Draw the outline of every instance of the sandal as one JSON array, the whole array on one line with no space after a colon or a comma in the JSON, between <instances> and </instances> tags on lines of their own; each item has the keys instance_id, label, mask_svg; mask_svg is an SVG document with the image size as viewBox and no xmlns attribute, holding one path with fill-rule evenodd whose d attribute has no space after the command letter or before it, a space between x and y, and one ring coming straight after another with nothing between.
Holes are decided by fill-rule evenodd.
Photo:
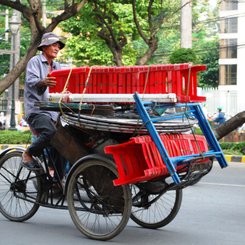
<instances>
[{"instance_id":1,"label":"sandal","mask_svg":"<svg viewBox=\"0 0 245 245\"><path fill-rule=\"evenodd\" d=\"M22 161L21 164L21 166L27 168L29 170L33 171L40 170L42 168L34 159L33 161L26 163Z\"/></svg>"}]
</instances>

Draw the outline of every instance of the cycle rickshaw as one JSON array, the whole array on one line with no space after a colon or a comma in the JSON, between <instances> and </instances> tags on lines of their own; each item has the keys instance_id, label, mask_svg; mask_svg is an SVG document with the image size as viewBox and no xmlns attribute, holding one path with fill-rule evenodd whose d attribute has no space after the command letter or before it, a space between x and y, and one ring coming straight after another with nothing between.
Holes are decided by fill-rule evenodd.
<instances>
[{"instance_id":1,"label":"cycle rickshaw","mask_svg":"<svg viewBox=\"0 0 245 245\"><path fill-rule=\"evenodd\" d=\"M48 167L55 166L47 148L37 160L43 169L36 171L30 171L20 166L23 149L19 147L9 148L0 153L0 211L9 220L20 222L27 220L35 214L40 206L57 209L68 209L75 226L86 236L92 239L103 240L110 240L122 231L130 218L142 227L154 229L165 226L175 218L181 206L183 188L187 187L209 172L216 157L222 168L227 166L223 153L203 114L199 103L204 99L196 94L197 73L205 68L201 66L191 66L187 64L180 65L161 65L137 67L84 67L57 71L51 76L56 76L59 84L62 88L57 87L50 95L50 102L38 104L43 109L61 111L60 122L57 133L51 143L71 164L65 180L59 180L58 184L63 190L61 195L57 197L53 191L54 182ZM193 126L198 124L202 130L205 136L198 136L193 133ZM68 97L67 89L72 92ZM65 97L66 103L60 101ZM62 93L53 93L58 91Z\"/></svg>"}]
</instances>

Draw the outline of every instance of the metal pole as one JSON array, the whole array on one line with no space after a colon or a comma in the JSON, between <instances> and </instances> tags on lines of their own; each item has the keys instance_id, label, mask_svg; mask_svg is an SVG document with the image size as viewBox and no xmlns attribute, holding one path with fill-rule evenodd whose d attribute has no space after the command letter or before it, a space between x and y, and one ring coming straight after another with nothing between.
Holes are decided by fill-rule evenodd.
<instances>
[{"instance_id":1,"label":"metal pole","mask_svg":"<svg viewBox=\"0 0 245 245\"><path fill-rule=\"evenodd\" d=\"M8 42L9 38L9 10L7 10L9 9L5 10L5 41Z\"/></svg>"},{"instance_id":2,"label":"metal pole","mask_svg":"<svg viewBox=\"0 0 245 245\"><path fill-rule=\"evenodd\" d=\"M47 24L45 23L47 23L46 8L46 0L42 0L42 23L45 28Z\"/></svg>"},{"instance_id":3,"label":"metal pole","mask_svg":"<svg viewBox=\"0 0 245 245\"><path fill-rule=\"evenodd\" d=\"M12 130L16 130L15 112L15 81L12 85L12 89L11 102L11 107L10 124L10 128L8 129ZM12 48L14 52L16 49L16 33L12 33ZM12 68L14 67L16 63L15 60L15 53L13 53L12 56Z\"/></svg>"},{"instance_id":4,"label":"metal pole","mask_svg":"<svg viewBox=\"0 0 245 245\"><path fill-rule=\"evenodd\" d=\"M191 5L192 1L188 0L181 0L181 48L192 48L192 9Z\"/></svg>"},{"instance_id":5,"label":"metal pole","mask_svg":"<svg viewBox=\"0 0 245 245\"><path fill-rule=\"evenodd\" d=\"M17 59L19 59L19 57L17 54L17 43L19 47L19 44L16 39L18 35L21 22L20 18L20 14L18 11L14 11L10 21L10 27L12 35L11 38L11 46L13 53L11 56L11 70L14 68L17 62ZM11 97L10 124L10 130L16 130L15 110L16 108L15 101L18 94L16 94L16 89L17 79L12 85L11 93L12 91Z\"/></svg>"}]
</instances>

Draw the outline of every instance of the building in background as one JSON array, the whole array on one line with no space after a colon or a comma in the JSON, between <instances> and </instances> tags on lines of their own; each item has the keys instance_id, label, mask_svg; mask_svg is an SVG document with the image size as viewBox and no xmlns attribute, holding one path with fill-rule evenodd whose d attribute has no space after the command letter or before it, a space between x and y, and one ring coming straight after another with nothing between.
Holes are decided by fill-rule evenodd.
<instances>
[{"instance_id":1,"label":"building in background","mask_svg":"<svg viewBox=\"0 0 245 245\"><path fill-rule=\"evenodd\" d=\"M244 96L245 86L245 36L244 32L245 22L245 1L229 0L221 1L220 6L220 11L219 15L220 19L220 31L219 35L220 45L220 54L219 65L220 71L218 92L220 97L219 100L221 104L218 106L222 106L228 114L233 115L237 113L245 110L245 100Z\"/></svg>"},{"instance_id":2,"label":"building in background","mask_svg":"<svg viewBox=\"0 0 245 245\"><path fill-rule=\"evenodd\" d=\"M219 36L220 46L219 69L219 84L218 89L211 88L207 89L201 89L200 95L206 96L207 100L206 106L208 111L211 115L216 112L217 107L222 107L228 118L237 114L245 110L245 100L244 96L245 86L245 68L244 64L245 58L245 37L244 33L245 21L245 1L229 0L220 1L219 6Z\"/></svg>"}]
</instances>

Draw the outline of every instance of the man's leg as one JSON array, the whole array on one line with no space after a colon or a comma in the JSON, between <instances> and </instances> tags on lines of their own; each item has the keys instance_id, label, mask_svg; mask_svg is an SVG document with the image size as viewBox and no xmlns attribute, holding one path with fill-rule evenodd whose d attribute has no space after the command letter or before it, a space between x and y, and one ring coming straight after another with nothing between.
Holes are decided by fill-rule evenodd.
<instances>
[{"instance_id":1,"label":"man's leg","mask_svg":"<svg viewBox=\"0 0 245 245\"><path fill-rule=\"evenodd\" d=\"M54 147L50 147L49 149L49 153L51 158L53 161L52 166L57 170L54 173L54 180L62 180L65 175L66 161L66 160Z\"/></svg>"},{"instance_id":2,"label":"man's leg","mask_svg":"<svg viewBox=\"0 0 245 245\"><path fill-rule=\"evenodd\" d=\"M35 141L31 144L23 154L22 156L23 158L23 166L30 167L28 168L33 169L37 168L37 163L33 160L32 156L39 156L42 152L43 149L48 146L51 139L55 133L56 132L56 128L52 120L47 115L41 114L32 114L28 119L28 123L33 130L37 133L37 137Z\"/></svg>"}]
</instances>

